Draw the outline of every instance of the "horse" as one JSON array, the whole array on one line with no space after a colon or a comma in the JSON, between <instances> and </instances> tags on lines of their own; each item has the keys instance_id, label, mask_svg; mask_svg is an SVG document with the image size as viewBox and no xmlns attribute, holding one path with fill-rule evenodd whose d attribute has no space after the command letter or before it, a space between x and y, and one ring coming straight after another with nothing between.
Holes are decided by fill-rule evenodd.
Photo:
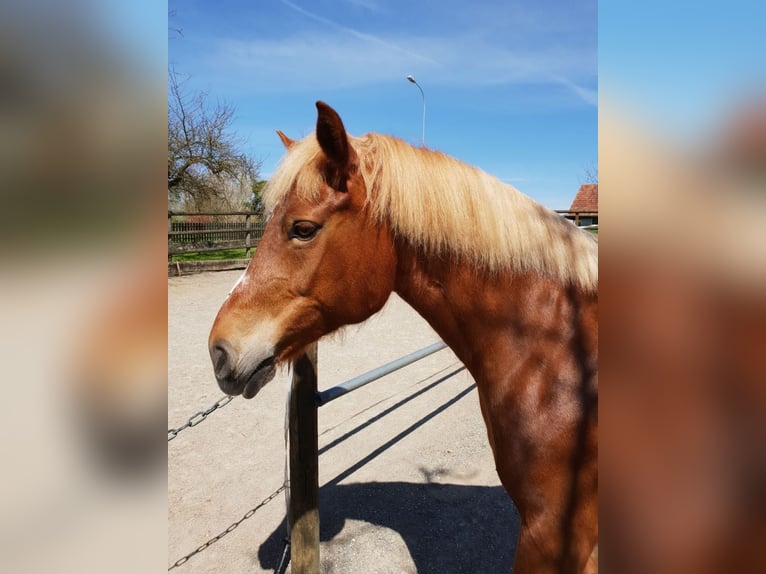
<instances>
[{"instance_id":1,"label":"horse","mask_svg":"<svg viewBox=\"0 0 766 574\"><path fill-rule=\"evenodd\" d=\"M598 244L592 236L497 178L437 151L412 146L397 138L373 133L358 138L348 135L337 111L318 101L316 132L298 141L276 131L287 151L263 194L270 217L249 267L220 308L209 335L209 350L217 382L224 393L252 398L274 376L277 366L296 359L307 345L344 326L364 321L382 308L394 291L428 322L465 365L476 382L480 406L500 480L522 518L514 564L515 573L597 572L598 513L597 504L597 450Z\"/></svg>"}]
</instances>

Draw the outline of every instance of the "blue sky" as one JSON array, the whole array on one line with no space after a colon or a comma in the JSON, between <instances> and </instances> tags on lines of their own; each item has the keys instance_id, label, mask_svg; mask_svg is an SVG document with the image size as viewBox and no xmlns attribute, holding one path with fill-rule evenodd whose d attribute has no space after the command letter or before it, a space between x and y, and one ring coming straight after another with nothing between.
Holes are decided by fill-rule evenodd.
<instances>
[{"instance_id":1,"label":"blue sky","mask_svg":"<svg viewBox=\"0 0 766 574\"><path fill-rule=\"evenodd\" d=\"M284 151L274 131L280 129L295 139L313 131L316 100L324 100L338 111L352 136L374 131L394 135L416 145L421 139L422 98L418 88L405 80L408 74L414 75L426 94L426 144L490 172L551 208L567 208L587 170L597 163L597 6L594 0L526 0L515 2L480 1L288 0L234 1L171 0L169 27L183 30L181 36L169 33L169 61L181 75L188 76L187 87L208 92L211 99L222 99L237 107L234 129L243 140L243 150L262 161L262 176L269 177Z\"/></svg>"}]
</instances>

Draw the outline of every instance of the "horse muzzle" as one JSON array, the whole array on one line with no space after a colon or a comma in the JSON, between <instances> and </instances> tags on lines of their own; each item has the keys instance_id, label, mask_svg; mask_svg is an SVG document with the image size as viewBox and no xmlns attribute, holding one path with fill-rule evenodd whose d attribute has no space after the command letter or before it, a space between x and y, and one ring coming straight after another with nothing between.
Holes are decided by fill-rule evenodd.
<instances>
[{"instance_id":1,"label":"horse muzzle","mask_svg":"<svg viewBox=\"0 0 766 574\"><path fill-rule=\"evenodd\" d=\"M271 354L259 360L247 360L248 356L240 357L236 350L228 341L219 339L213 342L209 349L214 368L214 372L218 383L222 391L228 395L241 395L248 399L253 398L274 376L276 371L275 356Z\"/></svg>"}]
</instances>

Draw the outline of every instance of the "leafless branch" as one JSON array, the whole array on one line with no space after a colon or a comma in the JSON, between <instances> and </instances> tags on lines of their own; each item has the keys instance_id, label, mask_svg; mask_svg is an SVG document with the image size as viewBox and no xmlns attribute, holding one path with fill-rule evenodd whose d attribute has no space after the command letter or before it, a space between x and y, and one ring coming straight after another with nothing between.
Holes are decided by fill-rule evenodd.
<instances>
[{"instance_id":1,"label":"leafless branch","mask_svg":"<svg viewBox=\"0 0 766 574\"><path fill-rule=\"evenodd\" d=\"M583 171L583 179L582 183L587 184L591 184L598 183L598 161L593 161L586 165Z\"/></svg>"},{"instance_id":2,"label":"leafless branch","mask_svg":"<svg viewBox=\"0 0 766 574\"><path fill-rule=\"evenodd\" d=\"M241 142L231 130L235 109L228 103L218 102L213 106L208 105L208 95L204 92L186 92L177 72L171 67L168 74L168 202L198 209L216 207L239 209L242 205L230 205L232 201L239 204L248 200L260 167L259 162L237 151ZM242 191L232 193L237 187Z\"/></svg>"}]
</instances>

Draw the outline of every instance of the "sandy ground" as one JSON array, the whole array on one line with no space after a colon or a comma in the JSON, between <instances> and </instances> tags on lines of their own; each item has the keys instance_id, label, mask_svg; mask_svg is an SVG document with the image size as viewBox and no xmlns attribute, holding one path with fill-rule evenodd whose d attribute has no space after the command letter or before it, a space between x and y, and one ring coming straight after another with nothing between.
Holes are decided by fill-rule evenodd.
<instances>
[{"instance_id":1,"label":"sandy ground","mask_svg":"<svg viewBox=\"0 0 766 574\"><path fill-rule=\"evenodd\" d=\"M448 348L320 408L319 417L321 564L325 573L510 573L519 520L496 475L472 379ZM284 471L284 417L288 372L282 372L250 402L239 397L168 443L168 567L226 529L281 487ZM168 425L175 428L223 396L214 379L206 346L207 334L218 309L241 270L169 278L169 399ZM408 306L394 295L383 311L360 326L349 327L342 336L319 342L319 388L325 389L438 340L436 333ZM278 563L285 531L285 499L281 493L234 529L173 571L192 573L248 573L273 572Z\"/></svg>"}]
</instances>

